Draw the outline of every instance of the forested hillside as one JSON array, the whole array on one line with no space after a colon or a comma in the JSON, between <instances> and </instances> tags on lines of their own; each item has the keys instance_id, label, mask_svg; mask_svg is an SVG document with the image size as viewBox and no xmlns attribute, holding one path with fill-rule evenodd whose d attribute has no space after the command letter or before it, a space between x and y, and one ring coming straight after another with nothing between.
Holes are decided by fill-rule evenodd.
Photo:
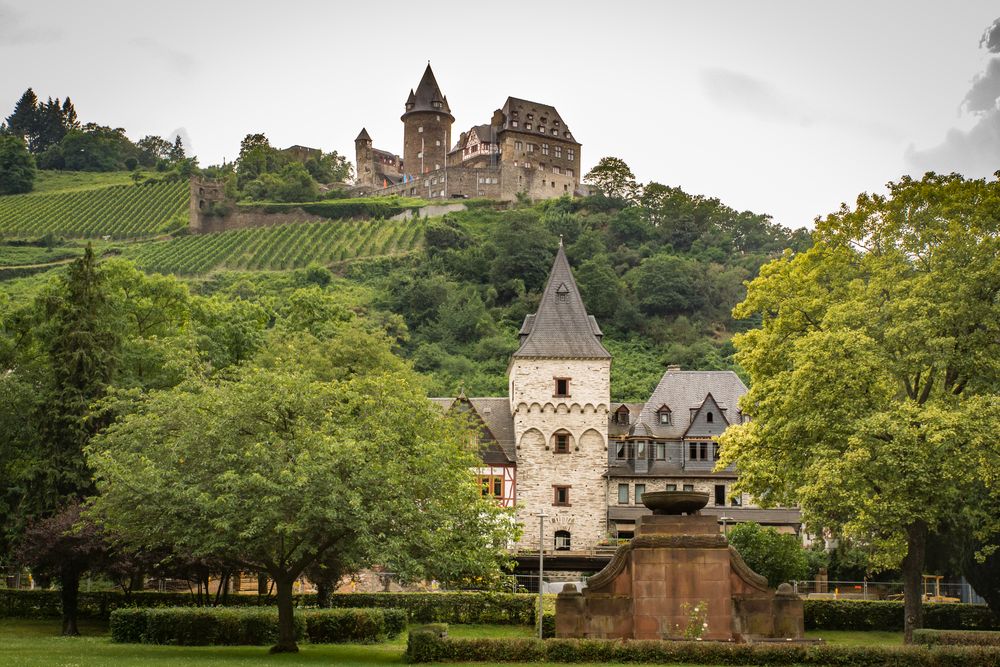
<instances>
[{"instance_id":1,"label":"forested hillside","mask_svg":"<svg viewBox=\"0 0 1000 667\"><path fill-rule=\"evenodd\" d=\"M732 320L731 308L744 297L743 281L755 276L761 264L788 248L799 251L811 243L805 229L793 232L771 222L766 216L737 212L714 199L688 195L679 189L650 184L642 197L631 202L599 196L582 199L563 198L501 212L478 207L428 224L423 258L391 271L377 283L377 304L404 317L410 336L403 347L418 369L433 376L435 394L455 394L462 389L469 395L505 395L505 370L524 316L533 311L561 237L590 313L597 318L605 334L604 341L614 356L612 391L616 400L645 400L669 362L691 369L732 369L730 335L752 324Z\"/></svg>"}]
</instances>

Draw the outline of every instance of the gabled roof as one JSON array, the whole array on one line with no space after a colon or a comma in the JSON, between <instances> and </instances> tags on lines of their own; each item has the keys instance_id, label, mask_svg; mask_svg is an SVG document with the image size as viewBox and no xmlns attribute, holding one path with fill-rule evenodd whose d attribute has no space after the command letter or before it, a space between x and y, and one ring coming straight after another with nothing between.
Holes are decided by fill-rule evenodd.
<instances>
[{"instance_id":1,"label":"gabled roof","mask_svg":"<svg viewBox=\"0 0 1000 667\"><path fill-rule=\"evenodd\" d=\"M367 132L366 128L362 128L362 129L355 141L366 141L371 142L372 140L370 136Z\"/></svg>"},{"instance_id":2,"label":"gabled roof","mask_svg":"<svg viewBox=\"0 0 1000 667\"><path fill-rule=\"evenodd\" d=\"M457 398L430 398L431 402L438 406L444 413L453 410L464 412L472 412L476 421L481 425L480 442L482 446L480 454L485 464L508 465L516 462L513 419L510 409L509 399L492 397L482 398L467 398L462 395Z\"/></svg>"},{"instance_id":3,"label":"gabled roof","mask_svg":"<svg viewBox=\"0 0 1000 667\"><path fill-rule=\"evenodd\" d=\"M526 316L520 332L521 340L520 348L514 353L513 358L611 358L610 354L603 346L600 339L602 334L594 318L588 315L576 284L562 245L560 244L536 313Z\"/></svg>"},{"instance_id":4,"label":"gabled roof","mask_svg":"<svg viewBox=\"0 0 1000 667\"><path fill-rule=\"evenodd\" d=\"M643 408L638 421L647 426L654 437L677 439L682 438L689 428L691 420L710 395L720 409L727 409L723 415L728 423L738 423L738 399L747 392L747 388L739 377L732 371L684 371L671 369L666 371ZM664 404L671 410L671 425L660 424L657 413Z\"/></svg>"},{"instance_id":5,"label":"gabled roof","mask_svg":"<svg viewBox=\"0 0 1000 667\"><path fill-rule=\"evenodd\" d=\"M429 111L443 113L450 115L450 108L447 102L447 98L441 92L429 63L415 91L411 90L406 103L406 109L404 116L410 113L424 111ZM440 103L440 107L435 107L435 102Z\"/></svg>"},{"instance_id":6,"label":"gabled roof","mask_svg":"<svg viewBox=\"0 0 1000 667\"><path fill-rule=\"evenodd\" d=\"M512 97L508 97L501 110L504 117L504 125L500 129L536 135L540 138L545 137L578 144L566 124L553 106ZM542 126L545 130L544 134L538 131L539 123L544 118L546 122ZM533 125L531 130L525 129L525 122L529 122ZM517 128L512 125L515 120L519 122ZM558 130L556 136L551 133L552 129ZM534 117L530 120L526 119L529 113ZM517 118L513 116L517 111Z\"/></svg>"}]
</instances>

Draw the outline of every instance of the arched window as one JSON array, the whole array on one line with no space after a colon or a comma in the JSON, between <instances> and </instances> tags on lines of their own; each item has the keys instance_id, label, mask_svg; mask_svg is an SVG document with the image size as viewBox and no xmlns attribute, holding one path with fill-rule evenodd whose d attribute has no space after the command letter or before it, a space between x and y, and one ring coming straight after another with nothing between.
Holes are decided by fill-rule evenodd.
<instances>
[{"instance_id":1,"label":"arched window","mask_svg":"<svg viewBox=\"0 0 1000 667\"><path fill-rule=\"evenodd\" d=\"M569 531L563 530L555 531L554 540L554 546L555 550L570 550L571 546L571 535Z\"/></svg>"},{"instance_id":2,"label":"arched window","mask_svg":"<svg viewBox=\"0 0 1000 667\"><path fill-rule=\"evenodd\" d=\"M706 421L709 423L713 423L714 419L714 416L712 412L707 412L706 417Z\"/></svg>"}]
</instances>

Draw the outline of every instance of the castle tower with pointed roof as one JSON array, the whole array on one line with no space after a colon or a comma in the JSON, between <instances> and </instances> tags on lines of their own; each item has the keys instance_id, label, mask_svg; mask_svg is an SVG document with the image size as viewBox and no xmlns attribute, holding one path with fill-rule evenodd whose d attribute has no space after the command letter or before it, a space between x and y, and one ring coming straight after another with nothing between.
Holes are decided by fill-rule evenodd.
<instances>
[{"instance_id":1,"label":"castle tower with pointed roof","mask_svg":"<svg viewBox=\"0 0 1000 667\"><path fill-rule=\"evenodd\" d=\"M371 187L375 186L375 178L376 168L374 163L373 148L372 140L366 129L363 128L355 140L357 172L357 183L364 186Z\"/></svg>"},{"instance_id":2,"label":"castle tower with pointed roof","mask_svg":"<svg viewBox=\"0 0 1000 667\"><path fill-rule=\"evenodd\" d=\"M607 484L602 466L594 464L607 459L611 356L601 343L602 333L594 317L588 316L563 248L560 244L536 313L527 316L520 331L520 346L512 357L508 370L510 407L513 419L518 475L517 487L518 519L526 527L521 546L537 549L538 536L536 516L541 509L547 514L546 547L576 549L591 547L606 536Z\"/></svg>"},{"instance_id":3,"label":"castle tower with pointed roof","mask_svg":"<svg viewBox=\"0 0 1000 667\"><path fill-rule=\"evenodd\" d=\"M451 142L451 128L454 121L446 96L441 93L429 62L416 89L410 91L401 120L404 124L404 140L403 163L407 173L415 175L428 173L444 167Z\"/></svg>"}]
</instances>

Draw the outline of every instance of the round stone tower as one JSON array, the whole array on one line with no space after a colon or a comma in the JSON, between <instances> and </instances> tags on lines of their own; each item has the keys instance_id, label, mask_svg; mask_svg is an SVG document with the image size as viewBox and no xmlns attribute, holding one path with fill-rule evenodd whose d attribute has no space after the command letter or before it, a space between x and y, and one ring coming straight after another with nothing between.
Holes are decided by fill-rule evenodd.
<instances>
[{"instance_id":1,"label":"round stone tower","mask_svg":"<svg viewBox=\"0 0 1000 667\"><path fill-rule=\"evenodd\" d=\"M401 118L404 128L403 172L412 176L418 176L444 167L451 141L451 128L454 121L446 96L442 95L429 63L415 91L411 90L405 105L405 111Z\"/></svg>"}]
</instances>

